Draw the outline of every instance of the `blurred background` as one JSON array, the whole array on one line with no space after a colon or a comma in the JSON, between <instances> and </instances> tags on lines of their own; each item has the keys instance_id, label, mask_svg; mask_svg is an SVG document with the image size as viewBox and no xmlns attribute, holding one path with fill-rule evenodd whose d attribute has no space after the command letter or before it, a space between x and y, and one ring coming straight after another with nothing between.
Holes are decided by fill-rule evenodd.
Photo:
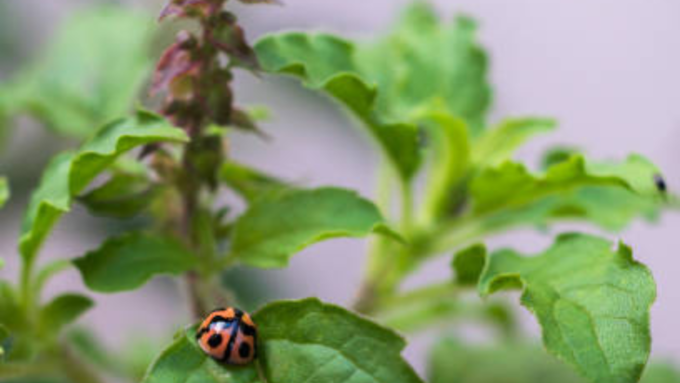
<instances>
[{"instance_id":1,"label":"blurred background","mask_svg":"<svg viewBox=\"0 0 680 383\"><path fill-rule=\"evenodd\" d=\"M680 3L672 0L591 0L586 2L527 0L504 2L480 0L434 0L444 20L463 12L480 22L479 38L491 56L491 79L495 89L492 122L503 117L533 115L557 117L561 125L556 133L534 140L521 151L520 158L536 169L541 150L555 143L575 145L597 159L620 158L630 152L639 152L654 161L663 171L671 192L680 189L680 115ZM337 185L359 190L363 196L372 196L377 158L370 141L345 114L328 100L286 79L258 78L240 71L236 81L237 101L242 105L267 105L272 117L261 125L273 139L267 142L250 135L234 135L230 154L237 160L306 185ZM312 246L295 258L287 270L258 271L244 268L225 275L225 283L238 290L250 310L271 299L316 296L342 305L351 302L362 276L366 241L339 239ZM232 6L252 41L269 32L294 29L328 31L350 37L369 39L387 30L407 1L387 0L346 1L340 0L285 0L285 6ZM80 323L95 330L111 347L124 348L132 342L147 342L150 350L167 342L173 332L189 320L188 309L184 304L183 287L159 277L135 293L96 296L97 308L87 313ZM59 27L80 9L101 3L127 6L152 20L162 7L162 1L28 0L1 0L0 5L0 85L40 59ZM37 183L43 167L53 154L77 142L46 130L34 119L21 117L12 121L11 128L4 132L0 152L0 173L9 176L13 194L10 204L0 212L0 256L7 261L0 278L16 280L18 267L17 236L29 193ZM619 236L634 249L636 257L650 267L658 284L658 299L652 310L653 356L680 360L680 277L680 260L675 253L680 246L680 216L667 214L655 225L637 222ZM42 260L78 256L98 245L108 233L125 230L118 221L89 216L83 207L74 205L74 210L61 221L43 249ZM531 230L517 231L490 240L490 248L510 246L529 252L545 248L552 240L552 234L579 226L562 226L542 234ZM152 38L147 56L150 64L173 37L176 26L147 23ZM449 258L442 258L408 281L407 286L417 286L427 280L450 278ZM424 356L434 336L435 332L418 335L405 353L420 372L424 369ZM47 290L51 296L64 291L85 291L79 273L71 270L53 281ZM531 317L523 313L526 330L538 338L538 329Z\"/></svg>"}]
</instances>

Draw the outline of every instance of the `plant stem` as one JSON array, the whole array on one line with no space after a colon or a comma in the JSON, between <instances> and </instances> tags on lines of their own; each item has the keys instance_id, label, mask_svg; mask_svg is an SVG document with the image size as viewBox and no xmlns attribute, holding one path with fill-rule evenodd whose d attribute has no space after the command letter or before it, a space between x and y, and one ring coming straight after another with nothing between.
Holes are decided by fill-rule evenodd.
<instances>
[{"instance_id":1,"label":"plant stem","mask_svg":"<svg viewBox=\"0 0 680 383\"><path fill-rule=\"evenodd\" d=\"M30 319L33 318L32 314L36 305L34 292L32 286L33 270L35 257L22 257L22 266L20 282L20 294L21 302L26 313L26 317Z\"/></svg>"},{"instance_id":2,"label":"plant stem","mask_svg":"<svg viewBox=\"0 0 680 383\"><path fill-rule=\"evenodd\" d=\"M402 205L402 209L401 224L402 234L408 239L412 231L413 221L413 195L411 185L407 182L403 181L399 184L401 185Z\"/></svg>"},{"instance_id":3,"label":"plant stem","mask_svg":"<svg viewBox=\"0 0 680 383\"><path fill-rule=\"evenodd\" d=\"M396 295L383 299L377 309L378 311L387 310L396 307L403 306L430 300L436 300L459 294L460 287L450 281L447 281L442 283L429 285L421 288L414 289L402 294Z\"/></svg>"}]
</instances>

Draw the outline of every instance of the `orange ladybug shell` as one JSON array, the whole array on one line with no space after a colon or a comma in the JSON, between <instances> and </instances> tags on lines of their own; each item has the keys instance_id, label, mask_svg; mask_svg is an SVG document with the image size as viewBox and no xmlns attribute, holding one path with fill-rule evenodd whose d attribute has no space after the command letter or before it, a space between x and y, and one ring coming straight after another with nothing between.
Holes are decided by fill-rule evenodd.
<instances>
[{"instance_id":1,"label":"orange ladybug shell","mask_svg":"<svg viewBox=\"0 0 680 383\"><path fill-rule=\"evenodd\" d=\"M221 362L234 365L245 365L251 362L257 356L257 329L249 314L235 308L231 307L224 309L216 309L209 314L199 327L196 336L198 342L203 351L214 359Z\"/></svg>"}]
</instances>

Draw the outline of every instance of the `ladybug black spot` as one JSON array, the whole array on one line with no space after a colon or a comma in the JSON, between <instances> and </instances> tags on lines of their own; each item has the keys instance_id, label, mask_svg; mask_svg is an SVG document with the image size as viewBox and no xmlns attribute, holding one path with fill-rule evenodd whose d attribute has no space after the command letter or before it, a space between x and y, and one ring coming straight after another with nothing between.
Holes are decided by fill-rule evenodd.
<instances>
[{"instance_id":1,"label":"ladybug black spot","mask_svg":"<svg viewBox=\"0 0 680 383\"><path fill-rule=\"evenodd\" d=\"M219 346L222 342L223 339L221 335L217 333L212 335L211 335L207 342L208 344L211 348L215 348Z\"/></svg>"},{"instance_id":2,"label":"ladybug black spot","mask_svg":"<svg viewBox=\"0 0 680 383\"><path fill-rule=\"evenodd\" d=\"M249 344L244 342L239 345L238 353L239 351L239 356L242 358L246 358L249 356L251 348Z\"/></svg>"},{"instance_id":3,"label":"ladybug black spot","mask_svg":"<svg viewBox=\"0 0 680 383\"><path fill-rule=\"evenodd\" d=\"M244 323L241 323L241 330L245 336L251 336L255 335L256 331L256 329L255 328Z\"/></svg>"}]
</instances>

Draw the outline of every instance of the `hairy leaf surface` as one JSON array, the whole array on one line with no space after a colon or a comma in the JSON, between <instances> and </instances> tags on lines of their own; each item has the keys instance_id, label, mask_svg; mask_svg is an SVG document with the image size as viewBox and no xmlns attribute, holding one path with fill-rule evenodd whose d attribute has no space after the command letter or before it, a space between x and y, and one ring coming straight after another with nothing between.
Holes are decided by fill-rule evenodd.
<instances>
[{"instance_id":1,"label":"hairy leaf surface","mask_svg":"<svg viewBox=\"0 0 680 383\"><path fill-rule=\"evenodd\" d=\"M282 301L269 304L255 314L254 319L258 325L261 342L261 361L267 381L271 383L303 382L312 383L347 383L351 382L400 383L418 383L422 381L400 354L405 346L404 340L394 332L337 306L322 303L317 299L311 298L298 301Z\"/></svg>"},{"instance_id":2,"label":"hairy leaf surface","mask_svg":"<svg viewBox=\"0 0 680 383\"><path fill-rule=\"evenodd\" d=\"M481 295L485 296L504 289L522 289L521 303L535 314L542 328L543 340L548 351L572 365L584 376L594 382L637 382L648 359L651 345L649 322L650 307L655 299L655 284L651 274L647 268L633 259L630 248L621 243L616 250L609 241L593 236L578 234L561 235L552 247L533 257L524 257L511 250L497 251L489 257L481 275L478 286ZM476 252L464 252L458 255L463 258L472 255L477 256Z\"/></svg>"}]
</instances>

